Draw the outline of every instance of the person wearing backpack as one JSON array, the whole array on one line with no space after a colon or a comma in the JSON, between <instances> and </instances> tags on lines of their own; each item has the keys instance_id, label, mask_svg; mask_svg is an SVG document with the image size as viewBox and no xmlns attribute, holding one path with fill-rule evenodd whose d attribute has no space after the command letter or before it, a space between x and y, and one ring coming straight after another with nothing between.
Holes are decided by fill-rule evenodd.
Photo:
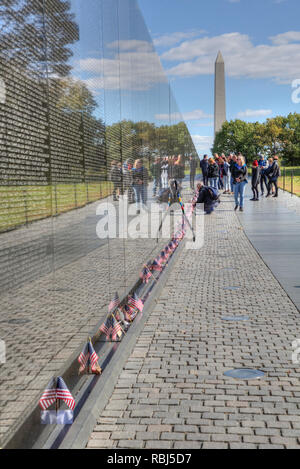
<instances>
[{"instance_id":1,"label":"person wearing backpack","mask_svg":"<svg viewBox=\"0 0 300 469\"><path fill-rule=\"evenodd\" d=\"M205 214L210 215L218 205L220 202L220 197L217 189L216 188L204 186L201 182L197 184L198 195L197 200L194 205L197 204L204 204L204 210Z\"/></svg>"}]
</instances>

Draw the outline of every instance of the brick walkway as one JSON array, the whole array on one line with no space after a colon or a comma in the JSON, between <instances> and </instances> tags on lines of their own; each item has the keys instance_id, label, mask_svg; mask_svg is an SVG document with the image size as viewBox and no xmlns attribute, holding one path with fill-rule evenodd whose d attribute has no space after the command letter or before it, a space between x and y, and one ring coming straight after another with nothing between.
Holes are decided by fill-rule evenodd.
<instances>
[{"instance_id":1,"label":"brick walkway","mask_svg":"<svg viewBox=\"0 0 300 469\"><path fill-rule=\"evenodd\" d=\"M119 377L118 383L89 440L89 448L266 448L300 448L300 367L292 364L292 342L299 337L299 312L248 241L232 208L232 200L227 198L216 213L205 219L205 247L198 252L183 250L155 308L152 312L131 356ZM235 367L257 368L267 373L262 380L242 381L224 377L222 372ZM249 322L229 322L220 320L222 315L249 315ZM236 290L225 290L229 286L241 287Z\"/></svg>"}]
</instances>

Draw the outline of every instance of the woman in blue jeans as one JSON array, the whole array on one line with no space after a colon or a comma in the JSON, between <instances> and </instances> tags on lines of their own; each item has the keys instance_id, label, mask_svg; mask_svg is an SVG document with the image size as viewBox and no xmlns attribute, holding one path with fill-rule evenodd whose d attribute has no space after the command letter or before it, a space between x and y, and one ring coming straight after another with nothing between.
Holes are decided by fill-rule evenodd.
<instances>
[{"instance_id":1,"label":"woman in blue jeans","mask_svg":"<svg viewBox=\"0 0 300 469\"><path fill-rule=\"evenodd\" d=\"M246 185L248 182L247 178L248 176L248 171L243 156L238 156L237 161L232 168L232 173L234 189L235 203L235 211L240 207L240 211L243 211L244 201L244 196Z\"/></svg>"}]
</instances>

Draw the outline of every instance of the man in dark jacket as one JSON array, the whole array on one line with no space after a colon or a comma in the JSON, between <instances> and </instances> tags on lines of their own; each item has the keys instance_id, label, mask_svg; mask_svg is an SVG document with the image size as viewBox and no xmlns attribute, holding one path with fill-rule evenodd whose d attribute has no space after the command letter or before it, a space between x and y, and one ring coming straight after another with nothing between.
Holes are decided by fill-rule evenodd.
<instances>
[{"instance_id":1,"label":"man in dark jacket","mask_svg":"<svg viewBox=\"0 0 300 469\"><path fill-rule=\"evenodd\" d=\"M219 204L220 202L218 192L215 188L205 186L201 183L197 183L197 188L199 191L197 200L196 204L204 204L204 210L206 214L211 214L214 210Z\"/></svg>"},{"instance_id":2,"label":"man in dark jacket","mask_svg":"<svg viewBox=\"0 0 300 469\"><path fill-rule=\"evenodd\" d=\"M203 158L200 162L200 166L202 173L203 179L203 183L206 187L208 184L208 155L205 154Z\"/></svg>"},{"instance_id":3,"label":"man in dark jacket","mask_svg":"<svg viewBox=\"0 0 300 469\"><path fill-rule=\"evenodd\" d=\"M272 186L274 183L275 189L275 193L273 197L278 197L278 179L280 176L280 170L278 162L278 156L274 156L274 159L272 164L266 171L267 176L269 180L268 185L268 192L266 197L269 197L271 194Z\"/></svg>"}]
</instances>

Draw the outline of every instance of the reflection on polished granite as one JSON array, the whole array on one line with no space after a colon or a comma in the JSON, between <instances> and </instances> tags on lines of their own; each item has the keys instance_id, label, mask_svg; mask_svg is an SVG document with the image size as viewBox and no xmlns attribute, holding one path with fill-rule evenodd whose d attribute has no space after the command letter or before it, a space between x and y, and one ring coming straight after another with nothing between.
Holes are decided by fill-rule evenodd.
<instances>
[{"instance_id":1,"label":"reflection on polished granite","mask_svg":"<svg viewBox=\"0 0 300 469\"><path fill-rule=\"evenodd\" d=\"M246 200L245 211L238 216L249 239L297 307L300 311L300 198L284 192L280 190L278 198L263 198L258 202L253 202Z\"/></svg>"}]
</instances>

